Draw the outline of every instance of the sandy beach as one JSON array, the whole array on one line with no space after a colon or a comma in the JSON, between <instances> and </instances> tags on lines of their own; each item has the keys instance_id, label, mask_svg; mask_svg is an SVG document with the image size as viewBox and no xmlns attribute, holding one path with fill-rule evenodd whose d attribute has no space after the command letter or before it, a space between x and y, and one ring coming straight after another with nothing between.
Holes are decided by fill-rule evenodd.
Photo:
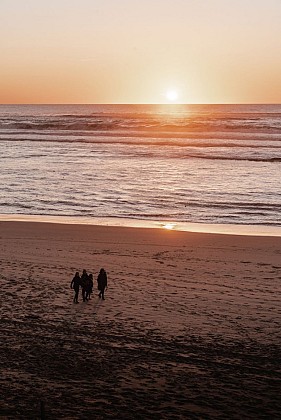
<instances>
[{"instance_id":1,"label":"sandy beach","mask_svg":"<svg viewBox=\"0 0 281 420\"><path fill-rule=\"evenodd\" d=\"M40 419L40 401L44 406L45 417L50 419L278 419L281 415L280 387L281 371L280 341L281 309L280 301L281 267L281 238L181 232L173 230L6 221L0 223L0 274L2 294L1 305L1 329L0 380L1 396L0 417L8 419ZM84 268L95 276L94 292L90 301L73 304L73 292L69 285L76 270L81 273ZM107 270L109 283L104 302L97 297L96 278L101 266Z\"/></svg>"}]
</instances>

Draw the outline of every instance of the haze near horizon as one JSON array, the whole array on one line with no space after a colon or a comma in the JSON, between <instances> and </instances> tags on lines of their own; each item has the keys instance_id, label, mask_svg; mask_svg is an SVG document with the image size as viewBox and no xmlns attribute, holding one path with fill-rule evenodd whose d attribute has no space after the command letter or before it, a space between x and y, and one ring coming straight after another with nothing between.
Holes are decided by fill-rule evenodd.
<instances>
[{"instance_id":1,"label":"haze near horizon","mask_svg":"<svg viewBox=\"0 0 281 420\"><path fill-rule=\"evenodd\" d=\"M281 103L281 2L277 0L237 0L233 2L222 0L142 0L102 0L51 0L47 2L38 0L2 0L0 4L0 36L2 40L0 47L1 60L0 77L0 104L17 103L164 103Z\"/></svg>"}]
</instances>

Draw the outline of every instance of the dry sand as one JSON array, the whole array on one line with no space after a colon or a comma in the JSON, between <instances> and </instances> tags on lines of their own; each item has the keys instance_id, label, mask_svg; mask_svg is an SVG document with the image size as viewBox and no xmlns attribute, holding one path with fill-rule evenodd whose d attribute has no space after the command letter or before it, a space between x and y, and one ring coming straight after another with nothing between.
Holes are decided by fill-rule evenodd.
<instances>
[{"instance_id":1,"label":"dry sand","mask_svg":"<svg viewBox=\"0 0 281 420\"><path fill-rule=\"evenodd\" d=\"M1 405L0 417L10 419L36 419L40 413L40 400L45 404L46 419L268 419L278 419L281 415L280 390L280 328L281 238L240 236L179 232L156 229L147 229L23 222L0 222L1 339L0 370ZM73 292L69 286L75 271L85 268L96 277L101 266L107 270L109 285L104 302L97 297L96 285L91 301L72 304Z\"/></svg>"}]
</instances>

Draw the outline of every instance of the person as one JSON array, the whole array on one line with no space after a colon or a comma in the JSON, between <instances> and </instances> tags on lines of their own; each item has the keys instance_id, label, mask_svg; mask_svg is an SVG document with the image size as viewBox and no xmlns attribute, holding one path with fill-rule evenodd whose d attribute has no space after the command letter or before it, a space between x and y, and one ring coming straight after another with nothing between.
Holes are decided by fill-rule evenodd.
<instances>
[{"instance_id":1,"label":"person","mask_svg":"<svg viewBox=\"0 0 281 420\"><path fill-rule=\"evenodd\" d=\"M102 268L101 268L97 279L98 287L99 292L100 290L99 297L100 298L105 299L104 296L104 292L106 287L107 289L107 276L106 271Z\"/></svg>"},{"instance_id":2,"label":"person","mask_svg":"<svg viewBox=\"0 0 281 420\"><path fill-rule=\"evenodd\" d=\"M91 274L89 274L88 278L88 282L86 288L86 299L89 300L90 300L90 298L93 288L93 275Z\"/></svg>"},{"instance_id":3,"label":"person","mask_svg":"<svg viewBox=\"0 0 281 420\"><path fill-rule=\"evenodd\" d=\"M81 281L82 293L82 297L84 303L87 300L86 295L87 288L88 284L88 275L86 270L84 269L83 268L83 272L81 276Z\"/></svg>"},{"instance_id":4,"label":"person","mask_svg":"<svg viewBox=\"0 0 281 420\"><path fill-rule=\"evenodd\" d=\"M75 303L79 303L78 300L79 293L79 289L81 284L81 280L80 277L79 272L76 272L76 273L71 282L71 286L70 284L71 289L74 289L74 293L75 291L73 302Z\"/></svg>"}]
</instances>

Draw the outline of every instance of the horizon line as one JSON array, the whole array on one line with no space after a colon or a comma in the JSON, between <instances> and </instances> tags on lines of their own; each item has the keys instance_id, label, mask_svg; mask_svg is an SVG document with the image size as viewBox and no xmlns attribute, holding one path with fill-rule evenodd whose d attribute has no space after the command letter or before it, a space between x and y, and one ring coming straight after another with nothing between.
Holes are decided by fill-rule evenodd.
<instances>
[{"instance_id":1,"label":"horizon line","mask_svg":"<svg viewBox=\"0 0 281 420\"><path fill-rule=\"evenodd\" d=\"M48 106L59 105L119 105L117 106L124 105L139 105L144 106L151 105L164 106L162 105L173 106L180 106L184 105L185 106L196 105L200 106L209 105L223 105L221 106L228 105L281 105L281 101L279 102L225 102L217 103L219 102L199 103L159 103L155 102L151 103L139 103L127 102L129 103L121 102L114 102L110 103L102 102L54 102L56 103L48 102L44 102L16 103L0 103L0 106L4 106L25 105L29 106L32 105L44 105Z\"/></svg>"}]
</instances>

